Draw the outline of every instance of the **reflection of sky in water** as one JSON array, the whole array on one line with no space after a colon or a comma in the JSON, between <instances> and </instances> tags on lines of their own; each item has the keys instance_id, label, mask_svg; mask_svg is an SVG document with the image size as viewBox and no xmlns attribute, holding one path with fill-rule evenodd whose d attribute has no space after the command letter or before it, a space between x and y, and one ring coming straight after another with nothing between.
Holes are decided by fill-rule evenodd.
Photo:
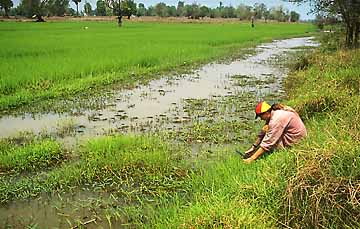
<instances>
[{"instance_id":1,"label":"reflection of sky in water","mask_svg":"<svg viewBox=\"0 0 360 229\"><path fill-rule=\"evenodd\" d=\"M71 120L74 124L86 126L84 135L89 136L99 134L105 130L125 125L129 125L130 120L134 120L131 124L139 124L153 118L166 113L169 114L172 107L177 106L181 106L181 101L186 98L203 99L207 99L217 95L222 96L236 92L242 91L244 92L249 91L254 93L257 98L261 98L268 94L279 91L281 79L286 75L285 69L270 64L269 61L286 52L291 51L292 48L302 46L315 46L309 38L295 38L262 45L256 48L257 53L242 60L237 60L230 63L210 63L197 70L193 73L172 79L166 77L159 80L151 81L148 85L140 86L134 89L114 92L114 98L107 100L108 107L102 110L96 111L88 111L84 114L79 116L73 116L69 114L57 114L51 113L43 115L25 115L21 117L5 116L0 120L0 137L7 137L15 135L18 131L32 131L37 133L43 130L50 132L54 132L58 128ZM276 82L265 85L250 85L243 87L237 87L233 86L231 78L234 75L244 75L258 79L265 80L271 77L276 77Z\"/></svg>"}]
</instances>

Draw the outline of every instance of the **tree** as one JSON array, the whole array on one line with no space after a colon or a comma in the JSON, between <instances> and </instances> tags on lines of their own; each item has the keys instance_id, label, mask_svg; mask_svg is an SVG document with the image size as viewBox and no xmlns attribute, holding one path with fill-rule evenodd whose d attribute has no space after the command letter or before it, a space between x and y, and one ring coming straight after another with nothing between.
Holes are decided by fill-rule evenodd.
<instances>
[{"instance_id":1,"label":"tree","mask_svg":"<svg viewBox=\"0 0 360 229\"><path fill-rule=\"evenodd\" d=\"M9 12L11 8L12 6L13 8L13 2L10 0L0 0L0 9L3 10L4 10L5 14L4 16L7 17L9 17Z\"/></svg>"},{"instance_id":2,"label":"tree","mask_svg":"<svg viewBox=\"0 0 360 229\"><path fill-rule=\"evenodd\" d=\"M249 20L251 18L252 14L252 7L244 5L245 4L240 4L237 8L235 14L236 12L236 16L241 20Z\"/></svg>"},{"instance_id":3,"label":"tree","mask_svg":"<svg viewBox=\"0 0 360 229\"><path fill-rule=\"evenodd\" d=\"M167 6L167 15L171 17L175 17L177 13L176 8L175 6Z\"/></svg>"},{"instance_id":4,"label":"tree","mask_svg":"<svg viewBox=\"0 0 360 229\"><path fill-rule=\"evenodd\" d=\"M224 18L236 18L235 8L234 8L231 6L227 7L223 7L222 11L221 12L221 17Z\"/></svg>"},{"instance_id":5,"label":"tree","mask_svg":"<svg viewBox=\"0 0 360 229\"><path fill-rule=\"evenodd\" d=\"M139 3L138 6L136 14L136 16L140 17L141 16L145 16L146 12L146 9L144 4L143 3Z\"/></svg>"},{"instance_id":6,"label":"tree","mask_svg":"<svg viewBox=\"0 0 360 229\"><path fill-rule=\"evenodd\" d=\"M256 19L260 19L265 18L265 15L267 11L266 5L264 3L258 4L260 3L255 3L253 9L253 10L255 14L254 16Z\"/></svg>"},{"instance_id":7,"label":"tree","mask_svg":"<svg viewBox=\"0 0 360 229\"><path fill-rule=\"evenodd\" d=\"M202 18L207 17L205 16L209 16L210 10L209 8L205 6L201 6L200 9L200 15L198 15Z\"/></svg>"},{"instance_id":8,"label":"tree","mask_svg":"<svg viewBox=\"0 0 360 229\"><path fill-rule=\"evenodd\" d=\"M217 18L221 16L221 14L219 8L215 8L217 9L210 9L210 10L209 14L210 18Z\"/></svg>"},{"instance_id":9,"label":"tree","mask_svg":"<svg viewBox=\"0 0 360 229\"><path fill-rule=\"evenodd\" d=\"M46 7L48 15L63 16L68 11L69 5L69 0L49 0L46 5Z\"/></svg>"},{"instance_id":10,"label":"tree","mask_svg":"<svg viewBox=\"0 0 360 229\"><path fill-rule=\"evenodd\" d=\"M167 15L167 7L165 3L161 2L155 5L155 11L156 15L162 17L166 17Z\"/></svg>"},{"instance_id":11,"label":"tree","mask_svg":"<svg viewBox=\"0 0 360 229\"><path fill-rule=\"evenodd\" d=\"M107 7L108 7L112 10L115 15L117 15L118 21L118 26L121 27L122 25L122 20L123 14L121 6L122 4L122 0L105 0Z\"/></svg>"},{"instance_id":12,"label":"tree","mask_svg":"<svg viewBox=\"0 0 360 229\"><path fill-rule=\"evenodd\" d=\"M148 16L156 16L155 8L153 6L149 6L147 10L146 11L145 15Z\"/></svg>"},{"instance_id":13,"label":"tree","mask_svg":"<svg viewBox=\"0 0 360 229\"><path fill-rule=\"evenodd\" d=\"M292 11L290 13L290 20L291 22L295 22L299 21L300 17L300 14L296 13L298 12Z\"/></svg>"},{"instance_id":14,"label":"tree","mask_svg":"<svg viewBox=\"0 0 360 229\"><path fill-rule=\"evenodd\" d=\"M92 7L90 3L88 2L87 1L84 5L84 11L86 15L90 16L92 13Z\"/></svg>"},{"instance_id":15,"label":"tree","mask_svg":"<svg viewBox=\"0 0 360 229\"><path fill-rule=\"evenodd\" d=\"M106 16L106 3L102 0L98 0L96 4L97 8L96 9L96 15L99 16Z\"/></svg>"},{"instance_id":16,"label":"tree","mask_svg":"<svg viewBox=\"0 0 360 229\"><path fill-rule=\"evenodd\" d=\"M281 6L277 6L279 7L274 7L270 9L270 17L271 19L276 20L280 22L282 22L286 21L286 14L285 9Z\"/></svg>"},{"instance_id":17,"label":"tree","mask_svg":"<svg viewBox=\"0 0 360 229\"><path fill-rule=\"evenodd\" d=\"M180 16L184 16L184 8L185 6L184 1L179 1L176 9L177 13L176 11L176 15L182 17Z\"/></svg>"},{"instance_id":18,"label":"tree","mask_svg":"<svg viewBox=\"0 0 360 229\"><path fill-rule=\"evenodd\" d=\"M136 3L132 0L123 0L121 6L122 14L128 17L129 20L131 16L131 15L135 15L137 10L136 7Z\"/></svg>"},{"instance_id":19,"label":"tree","mask_svg":"<svg viewBox=\"0 0 360 229\"><path fill-rule=\"evenodd\" d=\"M348 48L358 48L359 46L360 19L360 0L289 0L287 1L300 3L309 2L312 8L312 12L325 15L332 16L340 16L345 25L346 29L346 39L345 43Z\"/></svg>"},{"instance_id":20,"label":"tree","mask_svg":"<svg viewBox=\"0 0 360 229\"><path fill-rule=\"evenodd\" d=\"M48 0L22 0L18 8L21 13L21 15L28 17L36 18L36 22L45 22L44 18L43 20L43 15L45 15L48 11L45 6L47 5Z\"/></svg>"},{"instance_id":21,"label":"tree","mask_svg":"<svg viewBox=\"0 0 360 229\"><path fill-rule=\"evenodd\" d=\"M192 18L193 13L193 9L192 6L187 4L187 5L184 6L184 16L188 18Z\"/></svg>"},{"instance_id":22,"label":"tree","mask_svg":"<svg viewBox=\"0 0 360 229\"><path fill-rule=\"evenodd\" d=\"M79 16L78 6L81 1L82 0L71 0L76 4L77 8L77 16Z\"/></svg>"}]
</instances>

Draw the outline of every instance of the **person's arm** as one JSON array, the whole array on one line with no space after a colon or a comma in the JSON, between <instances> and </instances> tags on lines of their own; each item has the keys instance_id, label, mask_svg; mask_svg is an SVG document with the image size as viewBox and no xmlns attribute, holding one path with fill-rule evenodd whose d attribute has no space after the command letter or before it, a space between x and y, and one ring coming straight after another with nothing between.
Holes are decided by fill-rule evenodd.
<instances>
[{"instance_id":1,"label":"person's arm","mask_svg":"<svg viewBox=\"0 0 360 229\"><path fill-rule=\"evenodd\" d=\"M261 142L261 140L263 139L258 137L253 145L246 151L245 150L245 155L250 155L255 152L257 148Z\"/></svg>"},{"instance_id":2,"label":"person's arm","mask_svg":"<svg viewBox=\"0 0 360 229\"><path fill-rule=\"evenodd\" d=\"M266 152L262 147L259 147L257 151L250 157L246 159L242 160L246 163L251 163L251 162L256 160L259 157Z\"/></svg>"},{"instance_id":3,"label":"person's arm","mask_svg":"<svg viewBox=\"0 0 360 229\"><path fill-rule=\"evenodd\" d=\"M256 150L262 141L267 132L268 132L269 128L268 124L266 124L266 126L265 124L259 133L257 138L254 144L246 151L245 150L245 155L251 156Z\"/></svg>"}]
</instances>

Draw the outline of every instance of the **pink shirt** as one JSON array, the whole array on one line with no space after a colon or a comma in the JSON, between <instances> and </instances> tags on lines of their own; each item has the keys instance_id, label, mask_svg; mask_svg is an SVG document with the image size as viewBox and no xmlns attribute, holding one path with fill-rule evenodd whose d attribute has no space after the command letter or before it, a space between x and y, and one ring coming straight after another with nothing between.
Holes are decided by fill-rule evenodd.
<instances>
[{"instance_id":1,"label":"pink shirt","mask_svg":"<svg viewBox=\"0 0 360 229\"><path fill-rule=\"evenodd\" d=\"M297 113L289 111L283 110L276 110L271 112L271 117L269 123L269 129L265 135L260 145L265 151L268 151L275 148L280 148L284 147L289 146L299 141L299 140L307 135L307 132L305 126L300 118Z\"/></svg>"}]
</instances>

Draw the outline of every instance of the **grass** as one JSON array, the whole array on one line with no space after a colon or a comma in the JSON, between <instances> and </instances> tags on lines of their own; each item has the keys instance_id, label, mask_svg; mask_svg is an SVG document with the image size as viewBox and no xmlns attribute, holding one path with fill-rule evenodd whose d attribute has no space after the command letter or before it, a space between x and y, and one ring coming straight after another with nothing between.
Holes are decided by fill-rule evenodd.
<instances>
[{"instance_id":1,"label":"grass","mask_svg":"<svg viewBox=\"0 0 360 229\"><path fill-rule=\"evenodd\" d=\"M331 228L340 227L360 227L357 219L360 215L359 201L360 197L359 150L359 131L360 77L360 54L359 50L340 50L330 55L319 53L315 54L306 70L300 71L288 80L288 85L292 87L289 103L293 105L299 111L302 116L307 118L307 125L309 129L309 137L302 146L295 151L297 158L297 175L289 180L287 200L289 204L286 211L286 221L289 225L306 227L310 226Z\"/></svg>"},{"instance_id":2,"label":"grass","mask_svg":"<svg viewBox=\"0 0 360 229\"><path fill-rule=\"evenodd\" d=\"M2 168L3 172L9 172L14 169L22 170L27 168L30 170L39 172L23 177L8 176L1 179L0 188L1 192L0 199L1 203L7 202L13 199L21 199L39 195L41 192L51 193L56 190L61 192L70 190L79 186L86 186L102 188L105 192L107 191L126 195L131 201L135 196L143 194L160 195L168 191L172 192L181 180L187 173L185 168L175 166L177 161L181 160L181 153L170 153L167 145L155 139L142 137L120 136L115 137L108 137L91 141L67 163L60 163L65 161L58 155L65 151L56 143L51 141L45 140L25 146L21 146L2 156ZM50 168L51 163L45 162L56 160L60 166ZM41 168L45 168L45 165L48 169L45 176L42 172Z\"/></svg>"},{"instance_id":3,"label":"grass","mask_svg":"<svg viewBox=\"0 0 360 229\"><path fill-rule=\"evenodd\" d=\"M65 156L61 149L59 144L53 141L49 140L45 140L40 143L33 143L20 147L12 147L7 149L0 152L0 171L2 172L7 171L5 172L13 171L11 172L31 171L36 170L42 167L47 167L53 164L56 164L59 160Z\"/></svg>"},{"instance_id":4,"label":"grass","mask_svg":"<svg viewBox=\"0 0 360 229\"><path fill-rule=\"evenodd\" d=\"M244 24L177 24L133 23L129 22L120 29L112 22L62 22L30 23L1 22L0 27L1 36L0 43L3 47L0 51L0 109L2 111L45 100L68 97L83 92L89 93L96 88L115 83L127 84L157 76L162 72L182 68L188 68L195 64L207 62L213 59L231 55L241 48L255 45L261 42L292 36L298 36L314 30L313 26L309 24L281 24L277 23L259 24L255 30Z\"/></svg>"},{"instance_id":5,"label":"grass","mask_svg":"<svg viewBox=\"0 0 360 229\"><path fill-rule=\"evenodd\" d=\"M237 97L228 97L224 100L188 100L187 105L191 118L206 121L195 122L180 133L170 133L165 136L109 136L91 140L70 155L55 140L43 139L33 141L25 136L0 143L2 169L0 179L0 203L8 204L20 199L30 200L39 197L42 193L63 195L76 193L83 189L92 194L90 199L72 204L89 213L78 220L71 214L65 218L66 207L57 206L54 214L62 215L62 220L68 220L70 226L79 225L86 219L96 219L105 227L168 228L229 228L233 227L266 228L282 227L301 228L358 228L360 213L360 124L360 50L340 50L332 54L318 52L309 57L299 58L299 64L293 65L297 71L291 74L285 84L288 92L287 104L295 108L304 120L308 131L308 137L292 148L270 154L249 165L244 163L233 151L239 138L245 143L257 133L241 133L241 128L254 129L260 125L249 121L244 125L242 120L223 120L217 123L212 122L225 113L231 113L230 117L238 115L237 108L241 108ZM191 145L174 143L174 139L189 143L197 140L218 146L212 148L204 147L195 155L191 154ZM4 220L2 226L20 226ZM210 115L216 109L219 113ZM1 219L8 217L0 214ZM231 135L237 137L230 140ZM247 146L241 145L242 150Z\"/></svg>"},{"instance_id":6,"label":"grass","mask_svg":"<svg viewBox=\"0 0 360 229\"><path fill-rule=\"evenodd\" d=\"M215 140L219 141L218 147L210 151L205 147L196 155L191 155L188 146L175 145L168 139L175 138L170 134L167 138L143 136L110 136L91 141L75 152L77 156L68 163L63 163L59 166L49 166L47 173L40 172L24 177L2 176L0 180L1 202L8 203L17 199L27 199L45 193L70 193L82 188L92 193L106 193L111 196L107 199L97 198L96 213L87 214L88 219L102 218L103 225L115 227L126 226L142 228L196 228L213 227L217 228L240 227L268 228L279 227L352 228L359 227L360 176L359 119L359 75L360 50L353 51L341 51L331 54L315 53L306 65L288 78L286 85L289 97L286 103L296 108L304 119L308 132L308 137L298 145L290 149L275 152L249 165L243 163L239 157L233 153L236 140L227 143L229 147L225 147L220 134L210 137L205 134L209 127L219 131L228 124L222 123L212 126L198 126L198 131L192 126L182 133L190 133L208 143ZM194 108L194 117L213 110L215 105L223 112L229 112L229 108L219 101L189 100L187 105ZM25 143L13 154L21 154L31 143ZM1 145L3 151L8 151L13 145L5 143ZM237 103L227 98L229 105ZM226 131L237 132L226 127ZM43 142L35 145L48 145ZM209 120L217 118L210 115Z\"/></svg>"}]
</instances>

